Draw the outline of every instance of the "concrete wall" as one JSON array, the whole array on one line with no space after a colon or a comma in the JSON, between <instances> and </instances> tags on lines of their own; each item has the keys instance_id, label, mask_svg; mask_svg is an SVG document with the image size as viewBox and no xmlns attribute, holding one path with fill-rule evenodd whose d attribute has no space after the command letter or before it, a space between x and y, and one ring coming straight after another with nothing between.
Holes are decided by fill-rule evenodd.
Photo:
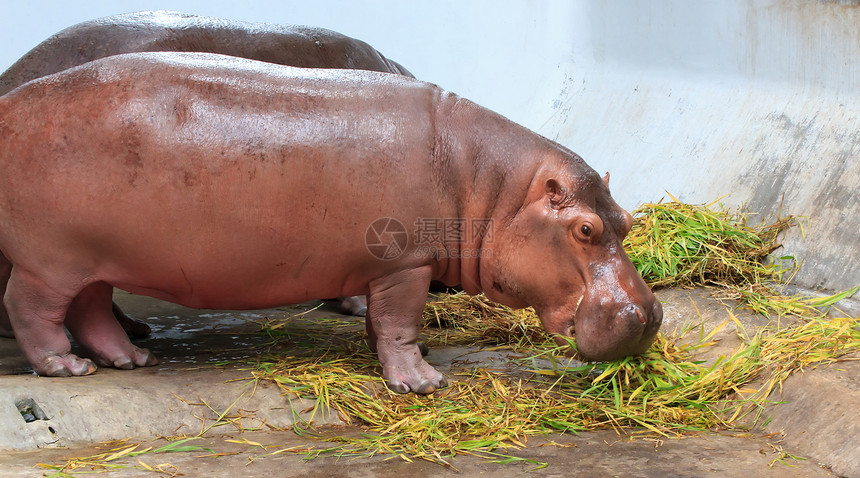
<instances>
[{"instance_id":1,"label":"concrete wall","mask_svg":"<svg viewBox=\"0 0 860 478\"><path fill-rule=\"evenodd\" d=\"M249 7L235 2L180 1L72 2L56 1L5 3L0 25L4 43L0 53L0 70L7 67L36 43L68 25L95 17L143 9L168 9L255 21L318 25L364 39L417 75L493 109L577 151L598 171L611 171L613 195L628 209L671 193L687 202L708 202L721 197L731 207L745 202L751 210L765 216L778 210L808 217L802 238L799 228L786 235L784 252L805 260L797 281L806 287L840 289L860 284L860 203L857 186L860 182L860 100L860 7L857 0L660 0L528 1L524 0L395 2L371 0L361 2L328 0L253 2Z\"/></svg>"},{"instance_id":2,"label":"concrete wall","mask_svg":"<svg viewBox=\"0 0 860 478\"><path fill-rule=\"evenodd\" d=\"M805 239L798 228L786 235L784 252L805 260L797 281L806 287L840 289L860 284L860 126L860 9L856 2L786 1L693 2L673 1L611 1L589 4L580 11L589 17L589 55L583 67L571 69L554 115L540 130L579 151L596 169L613 171L613 191L625 207L660 197L665 190L688 202L707 202L725 195L725 204L746 203L752 211L766 215L778 210L806 216Z\"/></svg>"}]
</instances>

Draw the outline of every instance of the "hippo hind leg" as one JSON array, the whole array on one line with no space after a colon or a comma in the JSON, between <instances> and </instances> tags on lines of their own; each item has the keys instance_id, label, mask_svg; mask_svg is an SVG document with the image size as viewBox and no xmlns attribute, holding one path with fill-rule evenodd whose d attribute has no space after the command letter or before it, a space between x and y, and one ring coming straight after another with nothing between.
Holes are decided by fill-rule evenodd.
<instances>
[{"instance_id":1,"label":"hippo hind leg","mask_svg":"<svg viewBox=\"0 0 860 478\"><path fill-rule=\"evenodd\" d=\"M337 298L341 309L344 313L355 316L366 316L367 308L367 303L366 296L341 296Z\"/></svg>"},{"instance_id":2,"label":"hippo hind leg","mask_svg":"<svg viewBox=\"0 0 860 478\"><path fill-rule=\"evenodd\" d=\"M4 296L4 303L14 330L19 346L38 375L55 376L72 376L87 375L95 372L97 367L92 361L80 358L71 353L71 345L63 328L66 313L76 293L65 293L51 287L34 275L17 267L12 267Z\"/></svg>"},{"instance_id":3,"label":"hippo hind leg","mask_svg":"<svg viewBox=\"0 0 860 478\"><path fill-rule=\"evenodd\" d=\"M12 265L5 256L0 253L0 337L14 338L14 332L6 309L1 300L5 295L6 287L11 275ZM151 328L146 324L140 321L136 321L124 313L117 304L113 303L112 306L113 313L117 320L126 332L130 339L137 339L149 336L151 332Z\"/></svg>"},{"instance_id":4,"label":"hippo hind leg","mask_svg":"<svg viewBox=\"0 0 860 478\"><path fill-rule=\"evenodd\" d=\"M121 308L116 303L112 303L112 311L114 316L131 340L145 338L151 334L151 328L146 323L139 321L133 319L123 312ZM0 326L2 326L2 322L0 322Z\"/></svg>"},{"instance_id":5,"label":"hippo hind leg","mask_svg":"<svg viewBox=\"0 0 860 478\"><path fill-rule=\"evenodd\" d=\"M116 310L111 300L112 288L108 283L98 282L89 285L77 295L70 305L66 319L66 326L74 338L87 350L98 365L130 370L135 367L156 365L158 361L149 350L136 347L129 340L128 335L116 318Z\"/></svg>"},{"instance_id":6,"label":"hippo hind leg","mask_svg":"<svg viewBox=\"0 0 860 478\"><path fill-rule=\"evenodd\" d=\"M12 264L7 260L5 256L0 253L0 337L5 337L12 338L14 335L9 317L6 309L2 302L2 299L5 295L6 287L11 274Z\"/></svg>"}]
</instances>

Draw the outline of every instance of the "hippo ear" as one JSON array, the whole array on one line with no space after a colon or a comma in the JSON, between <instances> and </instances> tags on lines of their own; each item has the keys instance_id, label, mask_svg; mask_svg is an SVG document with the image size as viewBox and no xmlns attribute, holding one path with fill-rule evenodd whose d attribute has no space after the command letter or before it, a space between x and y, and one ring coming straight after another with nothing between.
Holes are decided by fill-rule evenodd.
<instances>
[{"instance_id":1,"label":"hippo ear","mask_svg":"<svg viewBox=\"0 0 860 478\"><path fill-rule=\"evenodd\" d=\"M610 173L607 171L603 177L602 180L604 184L608 187L609 185L609 181Z\"/></svg>"},{"instance_id":2,"label":"hippo ear","mask_svg":"<svg viewBox=\"0 0 860 478\"><path fill-rule=\"evenodd\" d=\"M554 209L558 209L563 206L567 197L567 193L564 187L555 179L548 179L545 185L546 194L552 208Z\"/></svg>"}]
</instances>

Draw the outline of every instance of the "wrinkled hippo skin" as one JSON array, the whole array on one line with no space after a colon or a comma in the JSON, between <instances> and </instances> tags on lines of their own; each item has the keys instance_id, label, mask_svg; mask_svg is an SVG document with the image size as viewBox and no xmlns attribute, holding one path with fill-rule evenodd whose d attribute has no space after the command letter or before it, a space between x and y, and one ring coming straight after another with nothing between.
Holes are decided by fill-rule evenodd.
<instances>
[{"instance_id":1,"label":"wrinkled hippo skin","mask_svg":"<svg viewBox=\"0 0 860 478\"><path fill-rule=\"evenodd\" d=\"M612 200L606 183L576 154L492 112L427 83L400 76L366 71L301 69L212 54L146 53L110 57L31 82L0 99L0 249L13 265L4 300L22 350L39 375L81 375L95 371L95 363L71 354L63 323L98 365L128 368L157 363L151 353L133 346L111 315L111 286L200 309L258 309L325 297L368 295L367 341L378 354L387 383L394 391L428 393L446 385L444 377L423 360L417 343L423 306L431 280L461 285L468 294L485 293L489 299L513 307L533 306L548 333L569 336L575 326L577 350L584 359L606 360L643 352L651 344L663 318L660 306L625 254L620 243L631 227L631 217ZM490 226L418 239L414 225L432 221L453 220ZM38 171L43 187L27 188Z\"/></svg>"},{"instance_id":2,"label":"wrinkled hippo skin","mask_svg":"<svg viewBox=\"0 0 860 478\"><path fill-rule=\"evenodd\" d=\"M0 76L0 96L28 81L67 69L103 57L126 53L154 51L212 52L300 67L358 69L393 73L411 77L411 73L397 63L388 59L366 43L329 30L309 27L250 23L164 11L122 14L77 24L60 32L41 43L19 60ZM150 326L126 316L117 305L113 304L115 316L131 339L149 336ZM366 312L366 299L362 297L338 297L342 312L363 317ZM14 337L4 308L0 313L0 337ZM2 272L9 270L4 258L0 255L0 279L4 287L9 275Z\"/></svg>"}]
</instances>

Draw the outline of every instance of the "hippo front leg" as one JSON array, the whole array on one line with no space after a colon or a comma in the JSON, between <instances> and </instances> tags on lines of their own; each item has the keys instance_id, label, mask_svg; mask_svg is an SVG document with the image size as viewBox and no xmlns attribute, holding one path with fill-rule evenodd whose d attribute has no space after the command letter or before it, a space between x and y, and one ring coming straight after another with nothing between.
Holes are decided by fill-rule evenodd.
<instances>
[{"instance_id":1,"label":"hippo front leg","mask_svg":"<svg viewBox=\"0 0 860 478\"><path fill-rule=\"evenodd\" d=\"M418 343L422 311L426 301L432 271L428 265L419 268L400 271L370 283L370 293L368 297L367 328L369 346L377 352L388 387L397 393L407 393L411 391L420 394L429 394L440 388L448 387L444 377L423 359Z\"/></svg>"}]
</instances>

